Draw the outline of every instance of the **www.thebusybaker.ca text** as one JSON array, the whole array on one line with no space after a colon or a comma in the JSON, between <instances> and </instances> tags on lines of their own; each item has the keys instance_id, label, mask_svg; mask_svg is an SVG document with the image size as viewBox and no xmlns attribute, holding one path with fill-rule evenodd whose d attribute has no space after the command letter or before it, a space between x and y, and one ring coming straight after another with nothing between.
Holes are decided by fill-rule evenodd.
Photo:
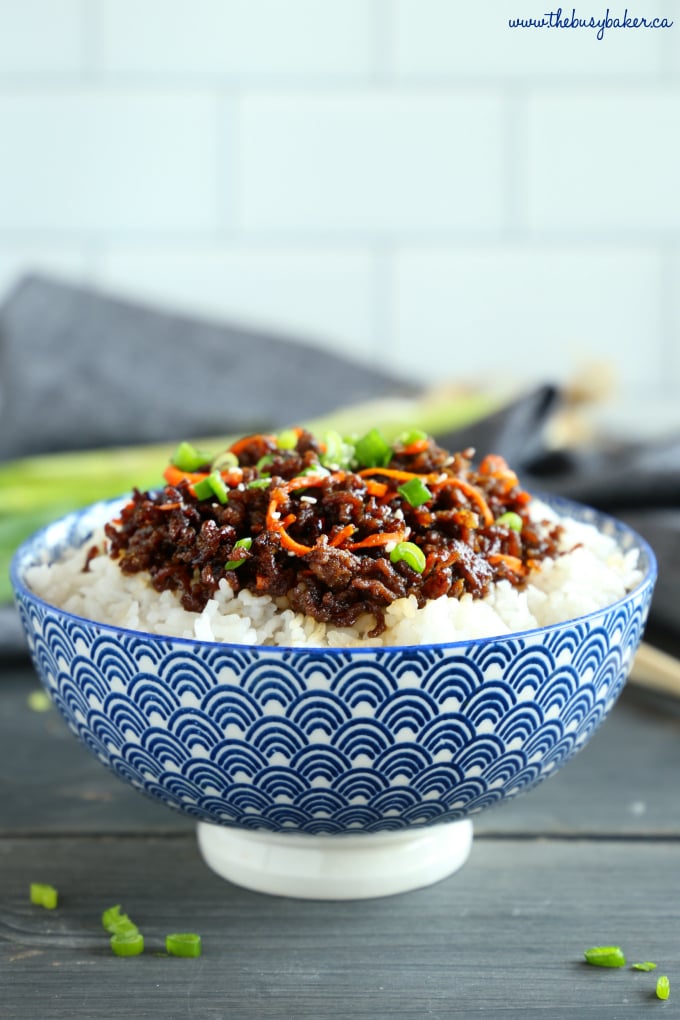
<instances>
[{"instance_id":1,"label":"www.thebusybaker.ca text","mask_svg":"<svg viewBox=\"0 0 680 1020\"><path fill-rule=\"evenodd\" d=\"M572 8L571 14L565 14L561 7L553 11L547 12L540 17L534 18L511 18L508 22L510 28L574 28L597 29L597 40L603 40L606 30L621 28L671 28L674 22L665 17L659 17L629 16L627 7L621 17L611 16L609 7L601 18L589 17L581 17L577 15L576 8Z\"/></svg>"}]
</instances>

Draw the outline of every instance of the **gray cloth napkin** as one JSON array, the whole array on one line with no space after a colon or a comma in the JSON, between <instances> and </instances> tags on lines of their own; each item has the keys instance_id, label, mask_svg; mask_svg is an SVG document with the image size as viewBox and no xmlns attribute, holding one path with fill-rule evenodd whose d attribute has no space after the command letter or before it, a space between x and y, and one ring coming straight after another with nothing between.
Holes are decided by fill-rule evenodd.
<instances>
[{"instance_id":1,"label":"gray cloth napkin","mask_svg":"<svg viewBox=\"0 0 680 1020\"><path fill-rule=\"evenodd\" d=\"M336 408L379 397L412 394L418 390L405 380L287 336L248 329L237 324L205 321L149 308L88 289L41 277L28 277L18 284L0 310L0 460L38 453L103 447L271 429L327 413Z\"/></svg>"}]
</instances>

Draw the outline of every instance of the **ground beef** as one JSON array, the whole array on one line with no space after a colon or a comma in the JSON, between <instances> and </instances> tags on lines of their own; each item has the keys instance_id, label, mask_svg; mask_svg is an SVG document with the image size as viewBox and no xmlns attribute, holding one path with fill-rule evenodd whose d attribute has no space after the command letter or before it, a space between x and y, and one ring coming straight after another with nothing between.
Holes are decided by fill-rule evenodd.
<instances>
[{"instance_id":1,"label":"ground beef","mask_svg":"<svg viewBox=\"0 0 680 1020\"><path fill-rule=\"evenodd\" d=\"M487 456L475 470L472 449L451 455L430 439L402 448L397 444L388 463L367 469L355 465L323 468L324 446L308 432L298 430L296 447L280 450L274 436L254 436L239 441L224 473L228 499L196 498L193 479L173 476L164 490L134 493L118 519L106 525L110 553L125 573L147 572L157 591L176 590L185 609L200 612L224 579L236 593L243 588L275 597L285 596L293 609L337 626L350 626L363 614L375 618L374 635L384 630L384 612L392 601L413 594L419 605L438 597L485 596L493 582L504 578L520 588L530 568L557 551L560 526L531 521L528 510L530 499L501 457ZM405 474L421 477L431 496L415 507L399 490ZM422 570L390 555L396 544L404 541L417 548L425 559ZM497 520L510 511L521 519L521 530ZM249 538L250 548L235 544Z\"/></svg>"}]
</instances>

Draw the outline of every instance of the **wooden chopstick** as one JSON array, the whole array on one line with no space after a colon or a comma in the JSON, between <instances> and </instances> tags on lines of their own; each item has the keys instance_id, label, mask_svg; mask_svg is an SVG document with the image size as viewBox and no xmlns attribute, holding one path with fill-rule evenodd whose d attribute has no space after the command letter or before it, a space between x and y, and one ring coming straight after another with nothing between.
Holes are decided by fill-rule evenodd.
<instances>
[{"instance_id":1,"label":"wooden chopstick","mask_svg":"<svg viewBox=\"0 0 680 1020\"><path fill-rule=\"evenodd\" d=\"M680 697L680 660L669 654L645 642L642 642L635 657L628 682L663 694Z\"/></svg>"}]
</instances>

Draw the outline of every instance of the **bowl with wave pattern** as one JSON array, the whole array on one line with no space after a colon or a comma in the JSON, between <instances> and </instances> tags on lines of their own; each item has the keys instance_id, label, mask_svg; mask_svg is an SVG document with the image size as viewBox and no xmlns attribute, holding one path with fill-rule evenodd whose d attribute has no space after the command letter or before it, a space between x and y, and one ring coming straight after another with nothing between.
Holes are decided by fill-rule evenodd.
<instances>
[{"instance_id":1,"label":"bowl with wave pattern","mask_svg":"<svg viewBox=\"0 0 680 1020\"><path fill-rule=\"evenodd\" d=\"M655 557L646 543L625 525L585 507L559 500L557 510L613 535L624 550L638 549L642 580L618 602L568 622L508 635L438 645L347 649L247 646L161 636L107 625L56 608L35 595L24 581L28 567L56 560L67 548L84 544L97 526L113 516L117 503L101 503L69 515L33 536L15 553L11 573L17 605L37 674L70 729L100 762L140 792L196 820L200 850L209 866L230 881L268 893L317 898L356 898L385 895L429 884L455 872L470 854L473 815L528 790L550 776L584 746L611 709L623 687L644 628L656 576Z\"/></svg>"}]
</instances>

